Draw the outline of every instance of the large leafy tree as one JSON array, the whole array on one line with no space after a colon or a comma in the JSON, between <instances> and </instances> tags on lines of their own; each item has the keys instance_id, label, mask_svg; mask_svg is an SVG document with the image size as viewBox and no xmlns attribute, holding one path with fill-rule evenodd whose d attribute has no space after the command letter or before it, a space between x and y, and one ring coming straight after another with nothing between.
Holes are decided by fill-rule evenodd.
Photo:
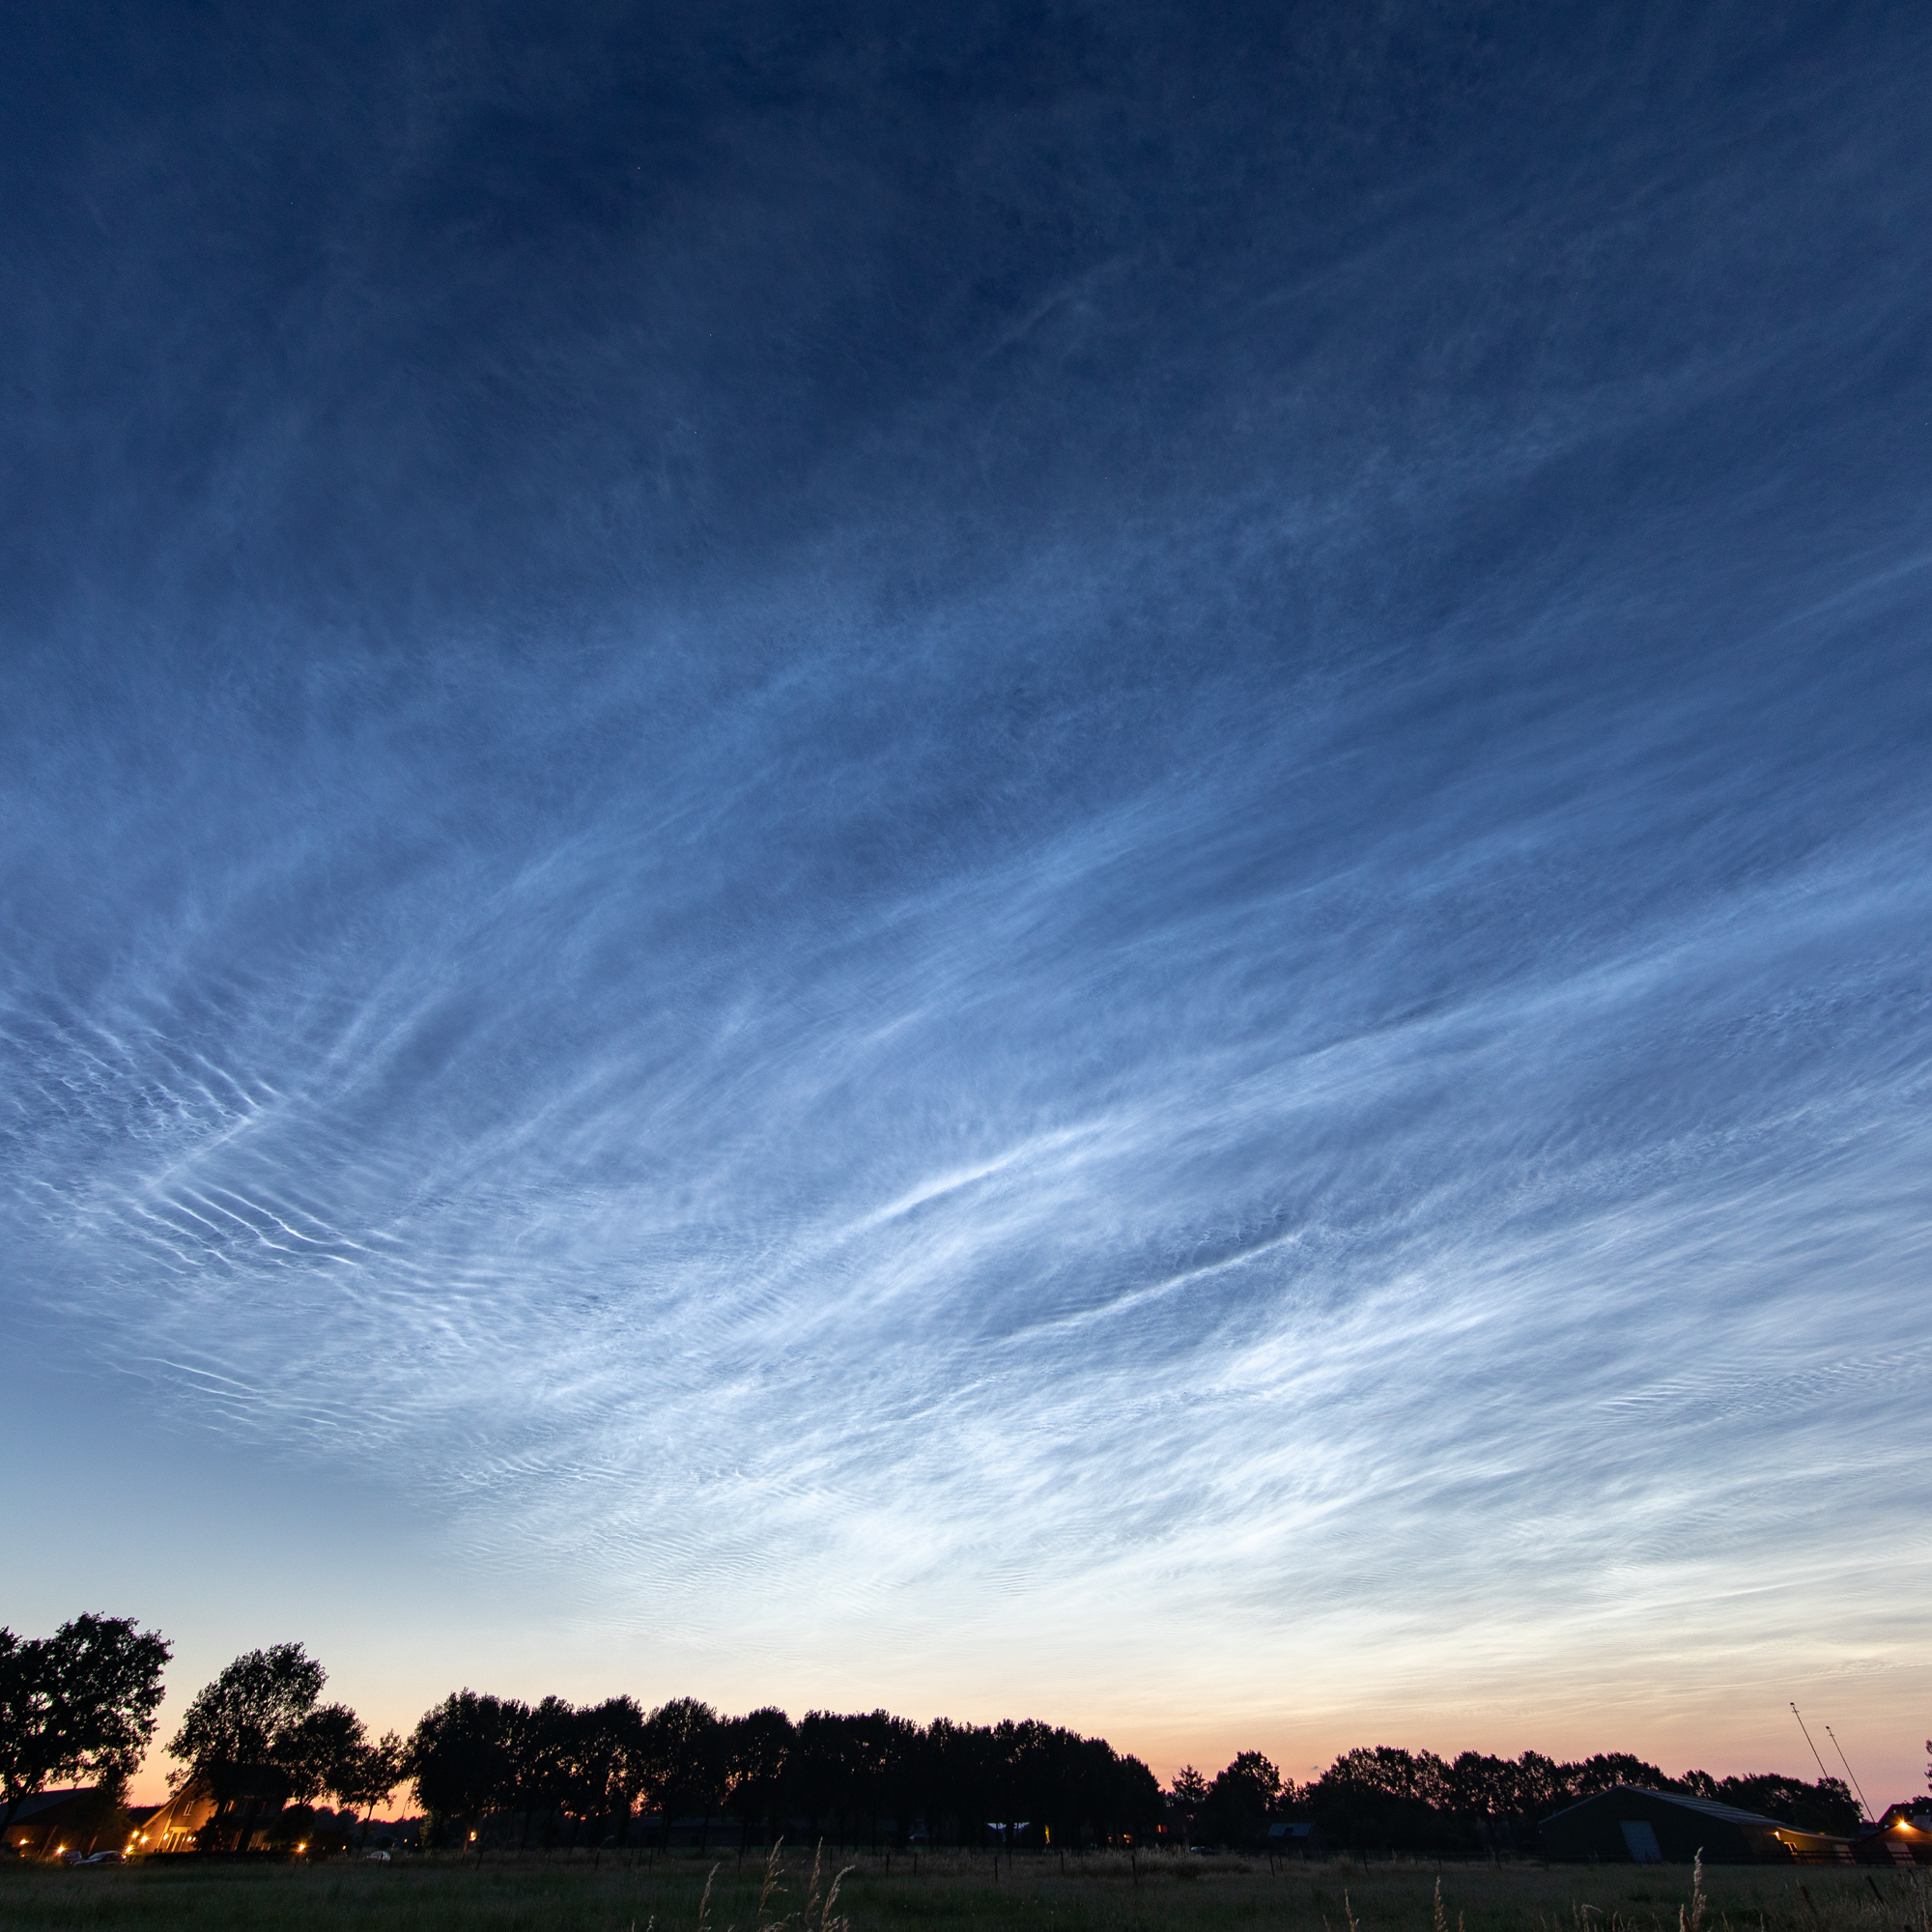
<instances>
[{"instance_id":1,"label":"large leafy tree","mask_svg":"<svg viewBox=\"0 0 1932 1932\"><path fill-rule=\"evenodd\" d=\"M1212 1781L1201 1811L1202 1833L1207 1840L1236 1847L1247 1845L1263 1837L1268 1820L1282 1797L1283 1787L1279 1770L1262 1752L1242 1750Z\"/></svg>"},{"instance_id":2,"label":"large leafy tree","mask_svg":"<svg viewBox=\"0 0 1932 1932\"><path fill-rule=\"evenodd\" d=\"M132 1620L85 1613L61 1626L49 1638L23 1638L0 1627L0 1829L10 1820L20 1802L57 1781L89 1778L103 1786L118 1787L132 1774L153 1735L170 1647L156 1631L140 1632Z\"/></svg>"},{"instance_id":3,"label":"large leafy tree","mask_svg":"<svg viewBox=\"0 0 1932 1932\"><path fill-rule=\"evenodd\" d=\"M451 1695L417 1721L409 1747L409 1769L418 1800L430 1819L432 1836L441 1837L459 1818L473 1821L508 1804L516 1791L520 1747L530 1714L523 1703L464 1690Z\"/></svg>"},{"instance_id":4,"label":"large leafy tree","mask_svg":"<svg viewBox=\"0 0 1932 1932\"><path fill-rule=\"evenodd\" d=\"M671 1699L653 1711L644 1728L643 1752L647 1790L661 1808L664 1841L668 1846L671 1826L677 1818L700 1807L707 1814L715 1808L722 1776L720 1720L713 1707L693 1697Z\"/></svg>"},{"instance_id":5,"label":"large leafy tree","mask_svg":"<svg viewBox=\"0 0 1932 1932\"><path fill-rule=\"evenodd\" d=\"M218 1831L236 1830L238 1849L245 1849L260 1815L276 1811L293 1797L308 1797L326 1785L327 1756L349 1736L344 1715L359 1733L359 1725L338 1706L319 1715L317 1705L327 1673L298 1643L285 1643L240 1656L193 1698L167 1751L183 1765L176 1781L206 1794L217 1806Z\"/></svg>"},{"instance_id":6,"label":"large leafy tree","mask_svg":"<svg viewBox=\"0 0 1932 1932\"><path fill-rule=\"evenodd\" d=\"M307 1804L327 1792L341 1797L346 1782L354 1779L368 1745L365 1728L359 1717L347 1705L333 1704L311 1709L291 1730L282 1758L287 1774L287 1799Z\"/></svg>"},{"instance_id":7,"label":"large leafy tree","mask_svg":"<svg viewBox=\"0 0 1932 1932\"><path fill-rule=\"evenodd\" d=\"M393 1729L373 1743L363 1742L339 1760L329 1783L341 1804L361 1815L361 1833L364 1838L375 1807L387 1802L409 1773L409 1750L404 1741Z\"/></svg>"},{"instance_id":8,"label":"large leafy tree","mask_svg":"<svg viewBox=\"0 0 1932 1932\"><path fill-rule=\"evenodd\" d=\"M531 1709L523 1727L517 1758L517 1800L524 1816L523 1839L526 1843L532 1824L540 1816L544 1819L545 1842L550 1842L558 1814L574 1811L573 1800L577 1795L577 1755L580 1730L578 1711L567 1699L551 1694Z\"/></svg>"},{"instance_id":9,"label":"large leafy tree","mask_svg":"<svg viewBox=\"0 0 1932 1932\"><path fill-rule=\"evenodd\" d=\"M1108 1785L1106 1822L1110 1830L1117 1827L1129 1833L1136 1842L1146 1842L1156 1832L1162 1816L1162 1802L1159 1784L1152 1771L1140 1759L1127 1753L1114 1759Z\"/></svg>"},{"instance_id":10,"label":"large leafy tree","mask_svg":"<svg viewBox=\"0 0 1932 1932\"><path fill-rule=\"evenodd\" d=\"M786 1712L772 1706L728 1720L724 1727L723 1753L727 1809L741 1822L741 1850L755 1824L769 1820L772 1837L778 1836L776 1817L795 1735Z\"/></svg>"},{"instance_id":11,"label":"large leafy tree","mask_svg":"<svg viewBox=\"0 0 1932 1932\"><path fill-rule=\"evenodd\" d=\"M646 1716L630 1696L616 1696L580 1712L575 1770L586 1815L616 1819L627 1836L631 1812L645 1780Z\"/></svg>"},{"instance_id":12,"label":"large leafy tree","mask_svg":"<svg viewBox=\"0 0 1932 1932\"><path fill-rule=\"evenodd\" d=\"M1557 1767L1556 1787L1566 1796L1584 1797L1624 1785L1664 1790L1675 1789L1680 1781L1670 1779L1660 1768L1628 1752L1598 1753L1577 1763Z\"/></svg>"}]
</instances>

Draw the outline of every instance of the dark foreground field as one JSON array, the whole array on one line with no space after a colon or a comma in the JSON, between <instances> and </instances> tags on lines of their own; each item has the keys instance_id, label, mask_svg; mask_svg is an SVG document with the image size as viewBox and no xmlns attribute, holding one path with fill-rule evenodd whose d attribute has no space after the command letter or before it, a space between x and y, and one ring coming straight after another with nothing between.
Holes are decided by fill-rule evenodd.
<instances>
[{"instance_id":1,"label":"dark foreground field","mask_svg":"<svg viewBox=\"0 0 1932 1932\"><path fill-rule=\"evenodd\" d=\"M890 1860L864 1856L844 1878L829 1919L848 1918L853 1932L964 1932L1015 1925L1050 1932L1258 1926L1299 1932L1932 1932L1924 1873L1718 1868L1706 1873L1700 1906L1689 1868L1296 1863L1271 1873L1265 1860L1150 1858L1054 1856L983 1857L898 1855ZM823 1932L826 1887L808 1905L810 1860L785 1858L781 1890L760 1909L761 1862L724 1858L704 1892L715 1861L679 1858L634 1863L606 1855L595 1867L587 1857L484 1863L431 1858L388 1864L134 1866L124 1870L0 1869L0 1921L12 1932L188 1927L193 1932L722 1932L785 1923L784 1932Z\"/></svg>"}]
</instances>

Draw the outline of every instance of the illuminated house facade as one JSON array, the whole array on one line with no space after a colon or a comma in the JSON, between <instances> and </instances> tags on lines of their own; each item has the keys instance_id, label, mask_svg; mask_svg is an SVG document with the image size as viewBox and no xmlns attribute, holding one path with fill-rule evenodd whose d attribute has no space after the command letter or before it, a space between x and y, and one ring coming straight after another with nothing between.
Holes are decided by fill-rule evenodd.
<instances>
[{"instance_id":1,"label":"illuminated house facade","mask_svg":"<svg viewBox=\"0 0 1932 1932\"><path fill-rule=\"evenodd\" d=\"M1907 1804L1891 1804L1874 1829L1862 1833L1855 1844L1855 1854L1860 1862L1904 1865L1932 1865L1932 1796L1924 1796Z\"/></svg>"}]
</instances>

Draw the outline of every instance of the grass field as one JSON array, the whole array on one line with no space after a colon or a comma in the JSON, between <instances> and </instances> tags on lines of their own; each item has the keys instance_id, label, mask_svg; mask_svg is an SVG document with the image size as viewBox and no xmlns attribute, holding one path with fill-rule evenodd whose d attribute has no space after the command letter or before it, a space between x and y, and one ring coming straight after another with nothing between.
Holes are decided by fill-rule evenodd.
<instances>
[{"instance_id":1,"label":"grass field","mask_svg":"<svg viewBox=\"0 0 1932 1932\"><path fill-rule=\"evenodd\" d=\"M852 1932L979 1932L979 1928L1026 1927L1037 1932L1218 1932L1218 1928L1278 1927L1287 1932L1932 1932L1930 1873L1717 1866L1697 1893L1686 1867L1294 1863L1271 1872L1265 1860L1154 1857L1023 1855L1016 1859L951 1854L857 1858L827 1913L827 1884L810 1896L810 1858L784 1857L779 1890L759 1908L763 1861L660 1856L648 1862L609 1855L485 1862L431 1857L382 1864L132 1866L123 1870L0 1867L0 1921L12 1932L139 1932L164 1927L218 1932L752 1932L755 1926L815 1932L847 1918Z\"/></svg>"}]
</instances>

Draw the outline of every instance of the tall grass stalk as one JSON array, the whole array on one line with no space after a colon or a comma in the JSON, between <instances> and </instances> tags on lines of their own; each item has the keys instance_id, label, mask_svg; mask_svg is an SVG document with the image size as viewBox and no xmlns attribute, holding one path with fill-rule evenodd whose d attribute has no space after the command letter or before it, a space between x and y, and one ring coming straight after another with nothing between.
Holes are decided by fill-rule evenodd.
<instances>
[{"instance_id":1,"label":"tall grass stalk","mask_svg":"<svg viewBox=\"0 0 1932 1932\"><path fill-rule=\"evenodd\" d=\"M1692 1871L1692 1889L1688 1918L1686 1908L1680 1904L1679 1916L1680 1921L1679 1932L1701 1932L1707 1907L1703 1884L1703 1860L1701 1846L1695 1855Z\"/></svg>"}]
</instances>

